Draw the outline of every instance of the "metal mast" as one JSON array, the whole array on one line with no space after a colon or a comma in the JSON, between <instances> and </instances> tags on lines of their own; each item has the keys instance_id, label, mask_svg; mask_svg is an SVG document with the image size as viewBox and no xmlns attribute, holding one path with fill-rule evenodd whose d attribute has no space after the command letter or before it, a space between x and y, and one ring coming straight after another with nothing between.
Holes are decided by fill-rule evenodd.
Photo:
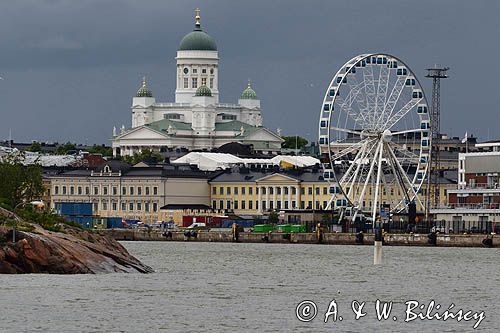
<instances>
[{"instance_id":1,"label":"metal mast","mask_svg":"<svg viewBox=\"0 0 500 333\"><path fill-rule=\"evenodd\" d=\"M428 179L426 201L426 218L429 222L430 214L430 208L436 208L439 204L439 186L440 164L440 158L438 140L441 138L440 133L440 79L448 78L447 72L449 67L436 68L438 67L427 69L428 73L425 77L432 78L433 82L432 95L432 104L430 120L431 120L431 154L429 162L430 171L428 174Z\"/></svg>"}]
</instances>

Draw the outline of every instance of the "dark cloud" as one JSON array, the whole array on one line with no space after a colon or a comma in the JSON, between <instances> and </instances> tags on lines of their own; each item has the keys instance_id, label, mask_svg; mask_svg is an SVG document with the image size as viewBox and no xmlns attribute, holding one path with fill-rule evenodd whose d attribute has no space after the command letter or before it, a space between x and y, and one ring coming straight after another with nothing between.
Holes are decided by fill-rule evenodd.
<instances>
[{"instance_id":1,"label":"dark cloud","mask_svg":"<svg viewBox=\"0 0 500 333\"><path fill-rule=\"evenodd\" d=\"M0 2L0 75L6 79L0 81L0 138L6 138L10 128L16 140L40 139L44 140L105 142L109 139L113 125L130 124L130 102L142 75L147 75L155 95L160 101L172 101L174 89L175 52L180 39L193 28L193 8L200 7L202 11L202 25L217 41L221 57L220 83L222 102L235 102L250 77L263 103L266 126L275 129L280 126L286 134L301 134L315 139L318 113L323 93L333 73L346 61L356 54L381 51L391 53L405 60L425 83L430 98L430 82L424 79L425 68L437 64L451 66L450 77L442 86L442 130L458 136L467 130L486 139L489 131L491 137L499 137L496 126L500 121L498 87L500 48L498 44L500 1L423 0L419 1L394 0L324 1L279 1L257 0L244 2L227 0L207 1L120 1L116 0L48 1L33 1Z\"/></svg>"}]
</instances>

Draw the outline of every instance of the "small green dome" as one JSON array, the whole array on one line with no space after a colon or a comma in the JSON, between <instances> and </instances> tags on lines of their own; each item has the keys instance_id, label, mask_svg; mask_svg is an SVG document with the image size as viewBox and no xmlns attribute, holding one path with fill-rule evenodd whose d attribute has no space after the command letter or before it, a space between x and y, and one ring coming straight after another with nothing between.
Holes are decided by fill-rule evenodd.
<instances>
[{"instance_id":1,"label":"small green dome","mask_svg":"<svg viewBox=\"0 0 500 333\"><path fill-rule=\"evenodd\" d=\"M250 81L249 80L247 87L242 93L241 95L241 99L258 99L256 92L252 89Z\"/></svg>"},{"instance_id":2,"label":"small green dome","mask_svg":"<svg viewBox=\"0 0 500 333\"><path fill-rule=\"evenodd\" d=\"M214 51L217 51L217 47L214 39L209 35L203 31L202 32L200 21L199 11L197 8L195 19L195 29L191 32L184 36L180 43L178 51L191 50Z\"/></svg>"},{"instance_id":3,"label":"small green dome","mask_svg":"<svg viewBox=\"0 0 500 333\"><path fill-rule=\"evenodd\" d=\"M206 96L211 97L212 95L211 90L205 85L201 85L196 91L195 96Z\"/></svg>"},{"instance_id":4,"label":"small green dome","mask_svg":"<svg viewBox=\"0 0 500 333\"><path fill-rule=\"evenodd\" d=\"M146 79L144 76L143 79L142 85L137 92L136 97L153 97L152 92L147 86Z\"/></svg>"}]
</instances>

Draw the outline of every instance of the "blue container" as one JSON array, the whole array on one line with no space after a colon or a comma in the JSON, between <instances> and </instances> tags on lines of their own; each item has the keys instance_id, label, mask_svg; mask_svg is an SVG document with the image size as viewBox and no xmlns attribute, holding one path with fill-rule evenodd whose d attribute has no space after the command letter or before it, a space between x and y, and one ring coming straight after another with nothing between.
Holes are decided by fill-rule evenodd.
<instances>
[{"instance_id":1,"label":"blue container","mask_svg":"<svg viewBox=\"0 0 500 333\"><path fill-rule=\"evenodd\" d=\"M79 224L84 228L89 229L93 228L93 218L88 216L65 216L66 220L68 220Z\"/></svg>"},{"instance_id":2,"label":"blue container","mask_svg":"<svg viewBox=\"0 0 500 333\"><path fill-rule=\"evenodd\" d=\"M93 215L93 207L92 203L85 203L65 202L56 202L55 205L56 210L60 215L69 216L89 216Z\"/></svg>"},{"instance_id":3,"label":"blue container","mask_svg":"<svg viewBox=\"0 0 500 333\"><path fill-rule=\"evenodd\" d=\"M233 224L234 223L235 223L242 227L246 228L253 227L255 223L254 220L222 220L221 228L231 228Z\"/></svg>"},{"instance_id":4,"label":"blue container","mask_svg":"<svg viewBox=\"0 0 500 333\"><path fill-rule=\"evenodd\" d=\"M106 227L109 229L114 228L123 228L124 226L122 223L122 218L120 217L108 217L107 219L107 223Z\"/></svg>"}]
</instances>

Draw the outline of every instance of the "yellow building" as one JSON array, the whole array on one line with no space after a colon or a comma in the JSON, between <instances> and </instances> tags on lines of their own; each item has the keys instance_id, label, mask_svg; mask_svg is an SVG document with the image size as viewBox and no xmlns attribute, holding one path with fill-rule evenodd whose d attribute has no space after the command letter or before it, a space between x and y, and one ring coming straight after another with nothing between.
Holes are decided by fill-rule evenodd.
<instances>
[{"instance_id":1,"label":"yellow building","mask_svg":"<svg viewBox=\"0 0 500 333\"><path fill-rule=\"evenodd\" d=\"M230 212L239 215L250 215L254 216L265 215L271 211L290 210L319 210L330 209L331 193L340 192L335 186L324 180L322 171L315 169L290 170L252 169L242 168L229 170L209 180L211 205L214 210ZM393 208L400 202L404 195L397 185L394 183L386 187L382 186L380 204L390 204ZM441 176L441 203L446 206L447 190L456 187L456 181ZM371 211L373 206L372 200L375 189L368 185L366 192L366 200L360 204L365 211ZM332 203L334 209L338 208L344 204L342 197L339 193ZM425 205L425 198L426 190L424 186L419 196L421 202ZM355 187L355 191L360 191L361 185ZM421 211L425 208L417 206L417 210Z\"/></svg>"}]
</instances>

